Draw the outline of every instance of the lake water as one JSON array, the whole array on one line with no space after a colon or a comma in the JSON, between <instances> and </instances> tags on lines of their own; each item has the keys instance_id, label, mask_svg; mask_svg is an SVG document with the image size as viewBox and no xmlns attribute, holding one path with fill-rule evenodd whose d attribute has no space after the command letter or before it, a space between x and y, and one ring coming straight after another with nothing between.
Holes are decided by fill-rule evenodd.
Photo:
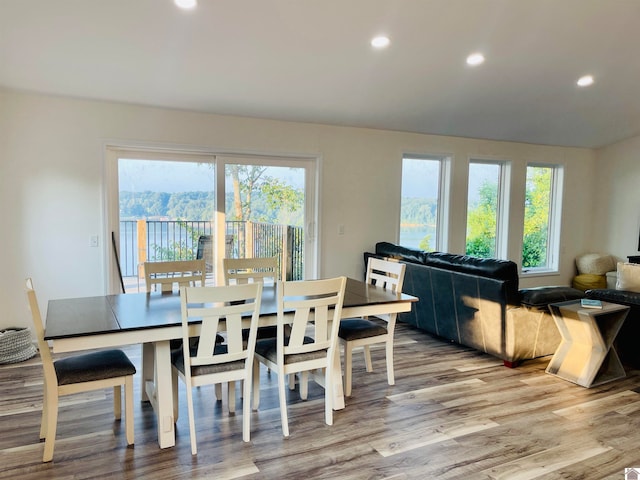
<instances>
[{"instance_id":1,"label":"lake water","mask_svg":"<svg viewBox=\"0 0 640 480\"><path fill-rule=\"evenodd\" d=\"M423 225L412 227L401 227L400 232L400 245L408 247L419 248L419 245L426 235L431 235L429 249L432 250L435 248L435 227Z\"/></svg>"}]
</instances>

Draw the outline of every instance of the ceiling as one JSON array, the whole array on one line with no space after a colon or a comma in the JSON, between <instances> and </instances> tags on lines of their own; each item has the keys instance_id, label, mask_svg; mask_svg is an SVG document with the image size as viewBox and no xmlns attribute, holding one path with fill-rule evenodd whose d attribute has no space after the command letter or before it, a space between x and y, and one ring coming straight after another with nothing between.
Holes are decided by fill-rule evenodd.
<instances>
[{"instance_id":1,"label":"ceiling","mask_svg":"<svg viewBox=\"0 0 640 480\"><path fill-rule=\"evenodd\" d=\"M0 0L0 86L26 91L243 116L564 146L599 147L640 134L640 27L640 0L201 0L194 11L179 11L170 0ZM391 37L390 47L374 51L369 40L381 32ZM465 64L465 57L478 50L484 53L487 62L474 68ZM595 85L579 89L574 82L585 73L595 76Z\"/></svg>"}]
</instances>

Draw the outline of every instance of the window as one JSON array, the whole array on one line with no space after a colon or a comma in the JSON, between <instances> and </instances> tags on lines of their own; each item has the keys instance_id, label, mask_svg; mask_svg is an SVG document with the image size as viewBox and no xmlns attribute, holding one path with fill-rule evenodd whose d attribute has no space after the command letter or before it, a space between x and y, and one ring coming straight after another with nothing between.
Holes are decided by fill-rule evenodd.
<instances>
[{"instance_id":1,"label":"window","mask_svg":"<svg viewBox=\"0 0 640 480\"><path fill-rule=\"evenodd\" d=\"M483 258L502 258L507 255L503 250L501 220L506 214L504 198L504 163L478 160L471 160L469 167L468 194L467 199L466 255Z\"/></svg>"},{"instance_id":2,"label":"window","mask_svg":"<svg viewBox=\"0 0 640 480\"><path fill-rule=\"evenodd\" d=\"M557 270L559 253L559 220L561 209L561 202L562 168L558 166L527 165L525 199L522 262L523 273L533 273L552 270Z\"/></svg>"},{"instance_id":3,"label":"window","mask_svg":"<svg viewBox=\"0 0 640 480\"><path fill-rule=\"evenodd\" d=\"M404 155L402 169L402 182L400 228L399 243L404 246L418 248L428 251L436 250L444 244L443 212L445 208L442 192L442 186L448 170L448 158L440 156L412 156Z\"/></svg>"}]
</instances>

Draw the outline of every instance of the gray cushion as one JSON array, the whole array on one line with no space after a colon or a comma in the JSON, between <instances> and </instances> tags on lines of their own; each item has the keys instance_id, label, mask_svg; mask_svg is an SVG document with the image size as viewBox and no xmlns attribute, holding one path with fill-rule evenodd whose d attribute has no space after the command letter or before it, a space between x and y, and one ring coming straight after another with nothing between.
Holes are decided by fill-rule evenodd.
<instances>
[{"instance_id":1,"label":"gray cushion","mask_svg":"<svg viewBox=\"0 0 640 480\"><path fill-rule=\"evenodd\" d=\"M277 362L277 338L269 338L256 341L255 353L273 362ZM291 355L286 355L284 359L284 364L294 363L325 357L327 353L326 349L317 351ZM304 337L303 343L306 344L313 343L313 339L309 337ZM288 344L289 338L285 336L284 343Z\"/></svg>"},{"instance_id":2,"label":"gray cushion","mask_svg":"<svg viewBox=\"0 0 640 480\"><path fill-rule=\"evenodd\" d=\"M191 366L191 375L196 376L235 370L240 370L245 367L245 363L242 359L234 362L230 362L219 364L195 366ZM184 355L181 348L173 352L172 353L172 363L181 373L185 373ZM216 345L214 351L214 355L227 353L227 345ZM194 357L197 353L197 345L190 347L190 355Z\"/></svg>"},{"instance_id":3,"label":"gray cushion","mask_svg":"<svg viewBox=\"0 0 640 480\"><path fill-rule=\"evenodd\" d=\"M359 319L346 319L341 321L340 323L338 336L342 339L349 341L365 338L373 337L386 334L387 332L385 327L367 319Z\"/></svg>"},{"instance_id":4,"label":"gray cushion","mask_svg":"<svg viewBox=\"0 0 640 480\"><path fill-rule=\"evenodd\" d=\"M85 354L58 360L54 362L54 366L56 373L59 385L65 385L75 383L86 382L111 378L127 375L132 375L136 373L136 369L125 353L120 350L114 349Z\"/></svg>"}]
</instances>

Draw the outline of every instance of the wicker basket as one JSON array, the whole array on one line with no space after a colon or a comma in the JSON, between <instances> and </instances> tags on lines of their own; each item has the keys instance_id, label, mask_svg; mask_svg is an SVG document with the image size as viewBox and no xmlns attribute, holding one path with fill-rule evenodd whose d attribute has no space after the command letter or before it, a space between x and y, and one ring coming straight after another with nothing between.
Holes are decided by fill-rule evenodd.
<instances>
[{"instance_id":1,"label":"wicker basket","mask_svg":"<svg viewBox=\"0 0 640 480\"><path fill-rule=\"evenodd\" d=\"M0 330L0 364L13 363L21 362L31 358L38 352L32 341L30 329L17 327L11 327L4 330Z\"/></svg>"}]
</instances>

